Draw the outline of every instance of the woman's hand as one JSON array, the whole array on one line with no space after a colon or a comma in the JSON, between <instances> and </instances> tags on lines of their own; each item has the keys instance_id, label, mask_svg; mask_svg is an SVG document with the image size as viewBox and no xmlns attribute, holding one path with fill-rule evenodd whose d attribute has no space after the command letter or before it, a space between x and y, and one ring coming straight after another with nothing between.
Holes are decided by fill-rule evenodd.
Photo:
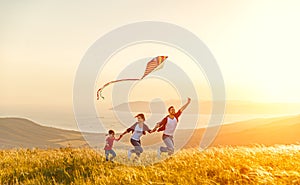
<instances>
[{"instance_id":1,"label":"woman's hand","mask_svg":"<svg viewBox=\"0 0 300 185\"><path fill-rule=\"evenodd\" d=\"M151 130L150 129L149 133L152 133L156 131L156 128L155 128Z\"/></svg>"}]
</instances>

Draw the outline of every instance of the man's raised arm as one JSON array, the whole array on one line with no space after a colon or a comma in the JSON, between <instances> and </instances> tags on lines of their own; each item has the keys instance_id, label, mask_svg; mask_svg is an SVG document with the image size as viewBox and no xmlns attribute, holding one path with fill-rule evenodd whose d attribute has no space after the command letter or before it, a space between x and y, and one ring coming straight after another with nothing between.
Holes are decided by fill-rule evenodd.
<instances>
[{"instance_id":1,"label":"man's raised arm","mask_svg":"<svg viewBox=\"0 0 300 185\"><path fill-rule=\"evenodd\" d=\"M183 105L180 109L181 112L183 112L187 107L190 103L191 102L191 98L188 98L187 103Z\"/></svg>"}]
</instances>

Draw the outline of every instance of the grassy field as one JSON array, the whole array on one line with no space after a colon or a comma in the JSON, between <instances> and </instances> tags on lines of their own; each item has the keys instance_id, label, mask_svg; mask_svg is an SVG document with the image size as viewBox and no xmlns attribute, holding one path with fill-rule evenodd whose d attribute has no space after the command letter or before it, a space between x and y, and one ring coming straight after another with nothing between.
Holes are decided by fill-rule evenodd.
<instances>
[{"instance_id":1,"label":"grassy field","mask_svg":"<svg viewBox=\"0 0 300 185\"><path fill-rule=\"evenodd\" d=\"M131 161L127 161L125 151L117 151L118 156L115 163L105 162L104 156L91 149L74 149L70 148L42 150L38 149L29 150L25 149L11 150L4 150L0 151L0 184L127 184L234 184L300 184L300 145L281 145L270 147L258 146L249 147L216 147L201 151L190 149L183 150L162 162L152 163L157 160L154 152L145 152L139 164Z\"/></svg>"}]
</instances>

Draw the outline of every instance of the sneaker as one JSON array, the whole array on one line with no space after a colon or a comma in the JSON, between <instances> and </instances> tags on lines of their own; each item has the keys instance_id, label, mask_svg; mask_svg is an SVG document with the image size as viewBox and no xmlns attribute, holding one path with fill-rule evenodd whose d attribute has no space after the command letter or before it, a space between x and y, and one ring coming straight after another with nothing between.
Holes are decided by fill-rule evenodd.
<instances>
[{"instance_id":1,"label":"sneaker","mask_svg":"<svg viewBox=\"0 0 300 185\"><path fill-rule=\"evenodd\" d=\"M140 163L141 163L140 157L138 157L136 156L133 161L133 162Z\"/></svg>"},{"instance_id":2,"label":"sneaker","mask_svg":"<svg viewBox=\"0 0 300 185\"><path fill-rule=\"evenodd\" d=\"M128 151L128 159L132 158L131 157L131 155L132 153L130 148Z\"/></svg>"},{"instance_id":3,"label":"sneaker","mask_svg":"<svg viewBox=\"0 0 300 185\"><path fill-rule=\"evenodd\" d=\"M160 158L161 156L161 152L160 148L158 148L157 153L157 157Z\"/></svg>"}]
</instances>

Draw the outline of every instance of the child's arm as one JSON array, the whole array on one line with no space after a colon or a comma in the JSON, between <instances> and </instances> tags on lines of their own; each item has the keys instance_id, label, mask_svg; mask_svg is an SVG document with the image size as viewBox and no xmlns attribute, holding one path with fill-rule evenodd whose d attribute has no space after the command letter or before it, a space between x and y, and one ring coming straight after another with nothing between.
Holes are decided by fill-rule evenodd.
<instances>
[{"instance_id":1,"label":"child's arm","mask_svg":"<svg viewBox=\"0 0 300 185\"><path fill-rule=\"evenodd\" d=\"M106 145L104 146L109 146L107 138L105 141Z\"/></svg>"},{"instance_id":2,"label":"child's arm","mask_svg":"<svg viewBox=\"0 0 300 185\"><path fill-rule=\"evenodd\" d=\"M126 131L125 131L116 139L114 140L119 141L125 134L129 133L127 129Z\"/></svg>"}]
</instances>

